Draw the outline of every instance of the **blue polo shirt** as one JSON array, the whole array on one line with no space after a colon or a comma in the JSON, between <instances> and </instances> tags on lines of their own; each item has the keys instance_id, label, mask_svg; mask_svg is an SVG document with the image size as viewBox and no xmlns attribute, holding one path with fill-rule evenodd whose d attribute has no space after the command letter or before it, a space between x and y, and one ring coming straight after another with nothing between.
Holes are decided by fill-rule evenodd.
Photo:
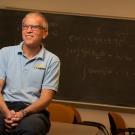
<instances>
[{"instance_id":1,"label":"blue polo shirt","mask_svg":"<svg viewBox=\"0 0 135 135\"><path fill-rule=\"evenodd\" d=\"M3 96L6 102L7 101L11 101L9 102L16 101L22 101L26 102L31 103L37 100L40 96L41 90L49 89L52 90L57 91L58 87L60 72L60 61L58 57L44 48L43 45L41 50L35 57L30 60L26 58L24 54L23 55L22 46L23 42L16 46L5 47L0 50L0 79L7 81L3 90Z\"/></svg>"}]
</instances>

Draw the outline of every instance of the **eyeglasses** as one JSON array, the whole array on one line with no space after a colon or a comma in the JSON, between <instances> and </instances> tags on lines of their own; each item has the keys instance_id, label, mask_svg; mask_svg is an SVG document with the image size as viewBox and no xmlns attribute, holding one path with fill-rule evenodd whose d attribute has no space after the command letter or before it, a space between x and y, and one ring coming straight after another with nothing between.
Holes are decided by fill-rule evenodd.
<instances>
[{"instance_id":1,"label":"eyeglasses","mask_svg":"<svg viewBox=\"0 0 135 135\"><path fill-rule=\"evenodd\" d=\"M46 29L42 26L38 25L29 25L23 24L22 27L23 30L28 30L29 28L34 31L38 31L40 29Z\"/></svg>"}]
</instances>

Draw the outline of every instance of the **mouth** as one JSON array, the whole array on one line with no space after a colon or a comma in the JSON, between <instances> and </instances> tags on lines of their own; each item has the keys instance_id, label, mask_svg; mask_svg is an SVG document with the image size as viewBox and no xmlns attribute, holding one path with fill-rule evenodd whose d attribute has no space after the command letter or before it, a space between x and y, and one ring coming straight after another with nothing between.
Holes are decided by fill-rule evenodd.
<instances>
[{"instance_id":1,"label":"mouth","mask_svg":"<svg viewBox=\"0 0 135 135\"><path fill-rule=\"evenodd\" d=\"M29 40L30 41L34 39L34 36L32 35L25 35L25 40Z\"/></svg>"},{"instance_id":2,"label":"mouth","mask_svg":"<svg viewBox=\"0 0 135 135\"><path fill-rule=\"evenodd\" d=\"M35 36L31 35L27 35L24 37L29 38L33 38Z\"/></svg>"}]
</instances>

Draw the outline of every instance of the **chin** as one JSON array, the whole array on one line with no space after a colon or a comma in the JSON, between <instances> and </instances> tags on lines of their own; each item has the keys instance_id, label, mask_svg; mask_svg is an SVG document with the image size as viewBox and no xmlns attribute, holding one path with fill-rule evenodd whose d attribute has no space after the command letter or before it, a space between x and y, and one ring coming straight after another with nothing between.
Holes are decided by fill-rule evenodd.
<instances>
[{"instance_id":1,"label":"chin","mask_svg":"<svg viewBox=\"0 0 135 135\"><path fill-rule=\"evenodd\" d=\"M30 44L26 43L25 42L25 46L28 48L33 48L34 46L35 45L28 43Z\"/></svg>"},{"instance_id":2,"label":"chin","mask_svg":"<svg viewBox=\"0 0 135 135\"><path fill-rule=\"evenodd\" d=\"M31 41L24 41L24 44L28 46L32 46L34 43Z\"/></svg>"}]
</instances>

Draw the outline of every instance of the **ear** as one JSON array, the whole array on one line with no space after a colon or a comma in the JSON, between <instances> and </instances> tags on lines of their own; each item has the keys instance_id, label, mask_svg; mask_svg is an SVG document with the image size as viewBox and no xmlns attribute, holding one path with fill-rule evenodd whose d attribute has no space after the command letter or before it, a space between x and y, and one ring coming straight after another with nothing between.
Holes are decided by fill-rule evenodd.
<instances>
[{"instance_id":1,"label":"ear","mask_svg":"<svg viewBox=\"0 0 135 135\"><path fill-rule=\"evenodd\" d=\"M44 30L43 33L43 37L41 38L45 39L48 35L48 31L46 30Z\"/></svg>"}]
</instances>

